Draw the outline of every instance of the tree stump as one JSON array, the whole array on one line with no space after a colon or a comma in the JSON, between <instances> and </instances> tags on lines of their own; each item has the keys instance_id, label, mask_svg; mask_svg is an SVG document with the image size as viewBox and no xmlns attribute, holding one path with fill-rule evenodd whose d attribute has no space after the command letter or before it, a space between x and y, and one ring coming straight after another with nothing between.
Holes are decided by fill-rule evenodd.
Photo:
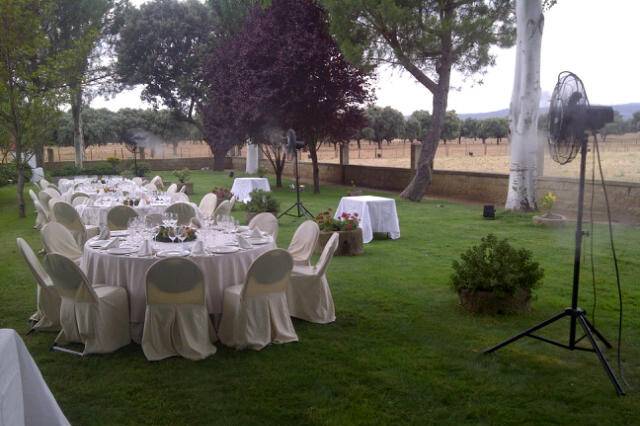
<instances>
[{"instance_id":1,"label":"tree stump","mask_svg":"<svg viewBox=\"0 0 640 426\"><path fill-rule=\"evenodd\" d=\"M337 232L339 236L339 240L338 247L335 253L336 256L354 256L363 254L363 242L362 231L359 227L354 230L348 231L321 231L316 249L316 253L321 253L333 232Z\"/></svg>"}]
</instances>

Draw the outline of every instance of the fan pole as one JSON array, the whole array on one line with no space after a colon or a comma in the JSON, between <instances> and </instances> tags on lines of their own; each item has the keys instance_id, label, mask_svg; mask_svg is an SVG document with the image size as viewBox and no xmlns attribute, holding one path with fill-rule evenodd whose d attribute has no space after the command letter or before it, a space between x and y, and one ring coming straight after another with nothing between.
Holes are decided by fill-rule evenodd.
<instances>
[{"instance_id":1,"label":"fan pole","mask_svg":"<svg viewBox=\"0 0 640 426\"><path fill-rule=\"evenodd\" d=\"M595 353L619 396L624 395L625 393L616 375L599 346L596 337L608 348L613 347L606 339L589 321L584 310L578 306L582 244L584 233L582 229L586 166L588 138L586 132L580 142L580 168L577 217L576 222L573 281L571 307L532 327L484 351L484 354L490 354L524 337L530 337L565 349L586 351ZM565 317L569 317L570 324L568 344L562 343L533 333L548 326ZM585 338L590 342L590 348L576 345ZM585 334L576 339L576 331L579 324Z\"/></svg>"},{"instance_id":2,"label":"fan pole","mask_svg":"<svg viewBox=\"0 0 640 426\"><path fill-rule=\"evenodd\" d=\"M298 151L296 147L293 152L294 158L295 186L296 194L296 202L285 211L278 216L278 218L287 215L295 217L303 217L307 215L312 218L314 217L312 213L305 207L301 201L300 194L299 178L298 157ZM295 208L297 209L297 214L288 213Z\"/></svg>"}]
</instances>

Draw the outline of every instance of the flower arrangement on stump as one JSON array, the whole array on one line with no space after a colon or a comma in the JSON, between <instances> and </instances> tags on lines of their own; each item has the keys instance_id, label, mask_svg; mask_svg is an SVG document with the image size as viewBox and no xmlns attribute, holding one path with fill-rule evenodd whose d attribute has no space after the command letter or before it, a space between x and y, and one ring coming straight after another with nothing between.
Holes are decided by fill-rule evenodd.
<instances>
[{"instance_id":1,"label":"flower arrangement on stump","mask_svg":"<svg viewBox=\"0 0 640 426\"><path fill-rule=\"evenodd\" d=\"M562 215L551 212L557 200L557 196L553 192L549 192L541 199L541 204L542 208L545 213L542 215L538 215L533 217L533 223L549 227L560 227L564 225L566 221L566 217Z\"/></svg>"},{"instance_id":2,"label":"flower arrangement on stump","mask_svg":"<svg viewBox=\"0 0 640 426\"><path fill-rule=\"evenodd\" d=\"M334 218L333 211L329 209L318 214L315 219L320 229L320 235L317 248L317 252L321 252L329 239L334 232L338 232L339 236L339 244L335 255L358 255L363 253L363 243L362 230L358 226L360 221L358 213L353 213L343 212L338 218Z\"/></svg>"}]
</instances>

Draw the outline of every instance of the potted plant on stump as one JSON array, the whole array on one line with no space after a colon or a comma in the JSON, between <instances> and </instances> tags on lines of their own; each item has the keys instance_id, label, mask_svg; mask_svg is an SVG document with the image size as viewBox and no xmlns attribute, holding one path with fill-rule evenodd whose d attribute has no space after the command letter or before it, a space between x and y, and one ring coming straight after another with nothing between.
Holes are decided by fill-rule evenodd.
<instances>
[{"instance_id":1,"label":"potted plant on stump","mask_svg":"<svg viewBox=\"0 0 640 426\"><path fill-rule=\"evenodd\" d=\"M275 198L272 193L260 189L256 189L250 193L251 200L245 204L247 224L249 223L253 217L260 213L267 212L276 215L279 209L279 203Z\"/></svg>"},{"instance_id":2,"label":"potted plant on stump","mask_svg":"<svg viewBox=\"0 0 640 426\"><path fill-rule=\"evenodd\" d=\"M363 242L362 229L358 227L359 222L358 213L344 213L336 220L330 208L326 211L322 212L315 217L320 229L320 234L317 247L316 252L321 252L333 233L337 232L339 236L339 243L335 255L346 255L351 256L363 254Z\"/></svg>"},{"instance_id":3,"label":"potted plant on stump","mask_svg":"<svg viewBox=\"0 0 640 426\"><path fill-rule=\"evenodd\" d=\"M556 195L549 191L543 198L541 203L543 210L546 214L538 215L533 217L533 223L549 227L562 227L566 223L566 219L563 215L557 214L552 212L552 209L557 199Z\"/></svg>"},{"instance_id":4,"label":"potted plant on stump","mask_svg":"<svg viewBox=\"0 0 640 426\"><path fill-rule=\"evenodd\" d=\"M527 312L530 308L531 294L532 290L540 285L544 272L537 262L532 261L531 252L525 249L516 249L510 245L506 239L499 240L492 233L482 239L480 244L472 247L461 255L461 260L452 262L454 271L451 277L451 281L453 288L458 294L461 305L467 310L474 313L490 314L513 313Z\"/></svg>"},{"instance_id":5,"label":"potted plant on stump","mask_svg":"<svg viewBox=\"0 0 640 426\"><path fill-rule=\"evenodd\" d=\"M174 170L173 175L179 180L178 187L179 192L183 186L186 187L185 192L186 194L191 195L193 194L193 182L190 182L190 177L191 171L187 168L180 170Z\"/></svg>"}]
</instances>

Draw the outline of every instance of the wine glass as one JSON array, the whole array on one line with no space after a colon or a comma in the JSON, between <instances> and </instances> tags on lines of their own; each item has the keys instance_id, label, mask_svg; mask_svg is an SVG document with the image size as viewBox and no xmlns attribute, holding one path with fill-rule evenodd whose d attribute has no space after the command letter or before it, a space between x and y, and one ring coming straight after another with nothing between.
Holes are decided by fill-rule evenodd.
<instances>
[{"instance_id":1,"label":"wine glass","mask_svg":"<svg viewBox=\"0 0 640 426\"><path fill-rule=\"evenodd\" d=\"M187 227L182 225L177 228L177 238L179 239L180 243L180 250L184 252L184 241L187 237Z\"/></svg>"},{"instance_id":2,"label":"wine glass","mask_svg":"<svg viewBox=\"0 0 640 426\"><path fill-rule=\"evenodd\" d=\"M172 243L174 243L177 237L175 228L171 227L170 226L167 230L167 234Z\"/></svg>"}]
</instances>

